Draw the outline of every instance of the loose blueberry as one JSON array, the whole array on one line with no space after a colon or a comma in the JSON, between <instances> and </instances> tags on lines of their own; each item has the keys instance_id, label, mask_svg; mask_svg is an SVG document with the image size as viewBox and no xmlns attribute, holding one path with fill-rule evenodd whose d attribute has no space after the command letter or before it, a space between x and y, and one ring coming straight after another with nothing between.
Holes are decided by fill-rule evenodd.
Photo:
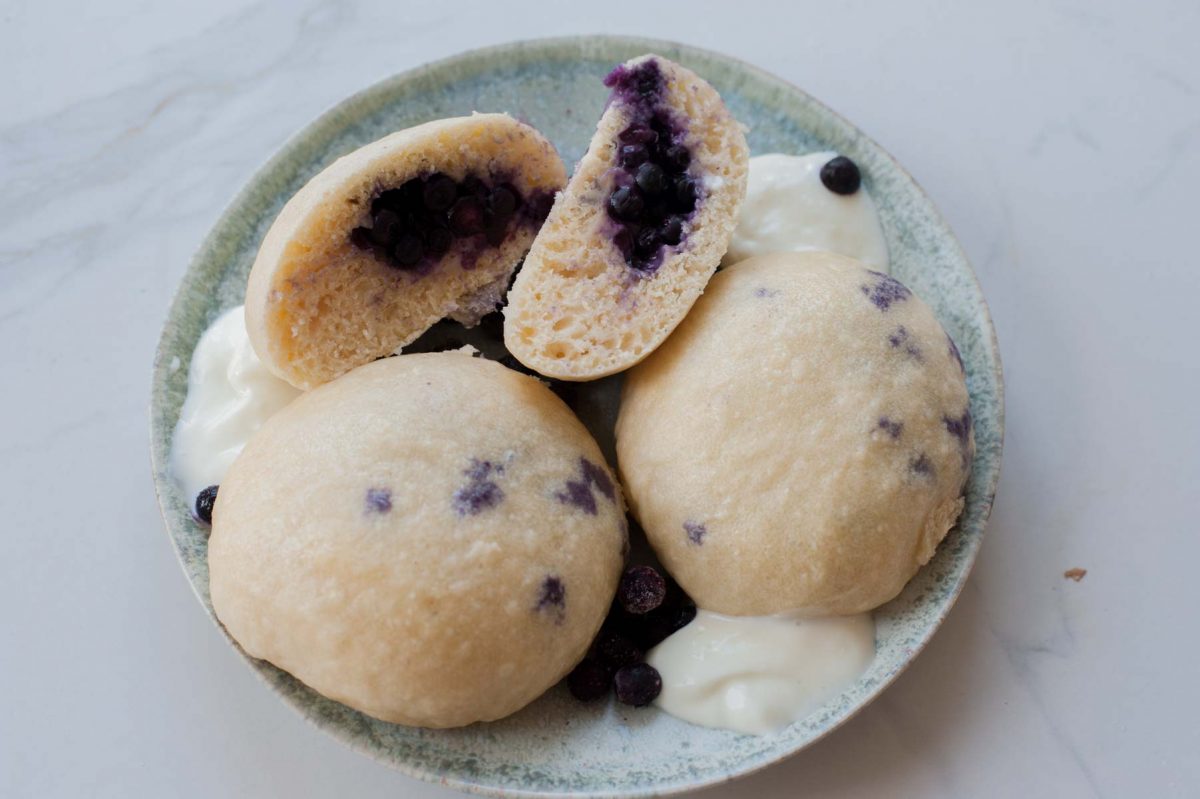
<instances>
[{"instance_id":1,"label":"loose blueberry","mask_svg":"<svg viewBox=\"0 0 1200 799\"><path fill-rule=\"evenodd\" d=\"M641 662L643 658L643 652L634 642L622 635L611 630L602 630L593 645L591 657L613 670Z\"/></svg>"},{"instance_id":2,"label":"loose blueberry","mask_svg":"<svg viewBox=\"0 0 1200 799\"><path fill-rule=\"evenodd\" d=\"M593 660L585 659L577 665L567 677L568 688L573 696L577 699L585 702L597 700L607 695L612 681L612 673L609 668Z\"/></svg>"},{"instance_id":3,"label":"loose blueberry","mask_svg":"<svg viewBox=\"0 0 1200 799\"><path fill-rule=\"evenodd\" d=\"M690 164L691 160L691 155L687 148L681 145L676 144L668 147L663 150L661 159L667 169L675 173L680 173L686 170Z\"/></svg>"},{"instance_id":4,"label":"loose blueberry","mask_svg":"<svg viewBox=\"0 0 1200 799\"><path fill-rule=\"evenodd\" d=\"M631 221L636 219L642 212L644 208L644 200L636 188L629 186L621 186L615 190L609 199L609 213L618 220Z\"/></svg>"},{"instance_id":5,"label":"loose blueberry","mask_svg":"<svg viewBox=\"0 0 1200 799\"><path fill-rule=\"evenodd\" d=\"M639 188L647 195L658 195L667 189L668 183L666 175L661 167L653 163L646 163L637 168L635 180Z\"/></svg>"},{"instance_id":6,"label":"loose blueberry","mask_svg":"<svg viewBox=\"0 0 1200 799\"><path fill-rule=\"evenodd\" d=\"M205 488L198 493L194 505L195 513L198 519L206 524L212 525L212 514L219 487L218 485L212 485Z\"/></svg>"},{"instance_id":7,"label":"loose blueberry","mask_svg":"<svg viewBox=\"0 0 1200 799\"><path fill-rule=\"evenodd\" d=\"M622 703L636 707L642 707L650 704L660 694L662 686L661 677L657 670L648 664L641 663L622 668L615 673L613 680L617 699Z\"/></svg>"},{"instance_id":8,"label":"loose blueberry","mask_svg":"<svg viewBox=\"0 0 1200 799\"><path fill-rule=\"evenodd\" d=\"M393 252L396 261L402 266L412 266L417 264L424 255L424 245L420 237L411 233L406 233L399 236Z\"/></svg>"},{"instance_id":9,"label":"loose blueberry","mask_svg":"<svg viewBox=\"0 0 1200 799\"><path fill-rule=\"evenodd\" d=\"M617 596L622 607L628 612L634 614L645 614L659 607L666 596L666 582L657 570L649 566L634 566L627 569L620 580Z\"/></svg>"},{"instance_id":10,"label":"loose blueberry","mask_svg":"<svg viewBox=\"0 0 1200 799\"><path fill-rule=\"evenodd\" d=\"M448 176L441 173L436 173L423 185L422 198L424 207L432 211L439 212L445 211L451 207L457 196L457 184Z\"/></svg>"},{"instance_id":11,"label":"loose blueberry","mask_svg":"<svg viewBox=\"0 0 1200 799\"><path fill-rule=\"evenodd\" d=\"M645 146L641 144L627 144L621 146L618 153L618 161L620 165L626 168L634 168L646 162L648 158L648 152Z\"/></svg>"},{"instance_id":12,"label":"loose blueberry","mask_svg":"<svg viewBox=\"0 0 1200 799\"><path fill-rule=\"evenodd\" d=\"M484 210L480 201L473 197L465 197L458 200L451 209L449 219L450 224L455 233L466 236L480 232L484 225Z\"/></svg>"},{"instance_id":13,"label":"loose blueberry","mask_svg":"<svg viewBox=\"0 0 1200 799\"><path fill-rule=\"evenodd\" d=\"M838 156L825 163L820 172L820 178L825 187L836 194L845 195L851 195L858 191L861 185L861 174L857 165L850 159L843 156Z\"/></svg>"}]
</instances>

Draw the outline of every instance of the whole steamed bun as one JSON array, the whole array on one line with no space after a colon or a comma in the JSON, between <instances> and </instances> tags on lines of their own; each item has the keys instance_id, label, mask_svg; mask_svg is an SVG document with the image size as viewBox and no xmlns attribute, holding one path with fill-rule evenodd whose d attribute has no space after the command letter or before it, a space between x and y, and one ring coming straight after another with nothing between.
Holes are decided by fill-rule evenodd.
<instances>
[{"instance_id":1,"label":"whole steamed bun","mask_svg":"<svg viewBox=\"0 0 1200 799\"><path fill-rule=\"evenodd\" d=\"M792 611L814 614L847 614L869 610L893 598L931 556L960 513L974 448L968 393L957 349L927 306L898 281L846 257L822 252L768 254L743 261L716 275L692 311L666 343L627 375L616 431L619 466L632 509L665 566L702 608L731 615L761 615Z\"/></svg>"},{"instance_id":2,"label":"whole steamed bun","mask_svg":"<svg viewBox=\"0 0 1200 799\"><path fill-rule=\"evenodd\" d=\"M212 604L224 627L249 655L270 661L326 696L383 720L427 727L451 727L501 718L526 705L563 677L581 659L610 607L619 577L627 536L621 493L594 440L564 404L544 384L494 363L459 353L402 355L370 363L300 397L267 422L236 460L219 489L208 550Z\"/></svg>"}]
</instances>

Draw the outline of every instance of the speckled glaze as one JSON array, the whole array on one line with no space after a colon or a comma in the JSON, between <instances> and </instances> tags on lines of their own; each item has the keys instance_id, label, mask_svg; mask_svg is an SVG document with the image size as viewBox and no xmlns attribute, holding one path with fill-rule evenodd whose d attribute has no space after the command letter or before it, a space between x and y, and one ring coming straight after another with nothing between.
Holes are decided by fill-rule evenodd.
<instances>
[{"instance_id":1,"label":"speckled glaze","mask_svg":"<svg viewBox=\"0 0 1200 799\"><path fill-rule=\"evenodd\" d=\"M628 710L609 704L579 705L560 686L509 719L456 730L427 730L382 723L322 697L265 662L246 659L264 681L310 721L353 748L413 776L464 790L504 796L648 796L674 793L724 781L759 769L794 753L840 725L887 686L927 643L960 592L979 548L999 474L1003 427L1002 377L994 331L977 281L953 234L912 178L882 149L840 117L795 87L729 57L667 42L594 36L518 43L468 53L390 78L342 102L299 133L256 174L215 225L188 270L166 321L154 367L151 413L151 444L154 478L167 529L193 588L211 618L205 536L167 472L170 437L185 395L188 363L202 331L223 310L242 301L246 279L260 240L288 197L334 158L395 130L432 119L479 111L506 111L538 128L555 143L567 164L582 156L608 93L600 80L616 63L646 52L656 52L695 70L719 90L736 117L748 125L752 153L835 150L856 160L878 208L892 258L892 273L927 301L959 346L965 364L978 444L963 517L932 560L894 601L877 611L877 658L859 682L811 716L775 736L756 737L692 726L655 710Z\"/></svg>"}]
</instances>

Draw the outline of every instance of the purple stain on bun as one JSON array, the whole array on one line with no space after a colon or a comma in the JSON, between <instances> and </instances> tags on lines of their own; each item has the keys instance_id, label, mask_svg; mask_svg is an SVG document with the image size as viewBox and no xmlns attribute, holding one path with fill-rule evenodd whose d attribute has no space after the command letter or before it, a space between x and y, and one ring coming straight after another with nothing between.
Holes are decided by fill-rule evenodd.
<instances>
[{"instance_id":1,"label":"purple stain on bun","mask_svg":"<svg viewBox=\"0 0 1200 799\"><path fill-rule=\"evenodd\" d=\"M864 284L860 286L861 291L875 307L882 311L886 312L892 304L906 300L911 296L911 291L896 279L888 275L871 270L866 270L874 279L873 284Z\"/></svg>"},{"instance_id":2,"label":"purple stain on bun","mask_svg":"<svg viewBox=\"0 0 1200 799\"><path fill-rule=\"evenodd\" d=\"M554 494L559 501L576 507L591 515L597 514L598 507L593 488L610 501L615 501L615 486L606 469L581 456L579 460L580 479L572 479L567 481L562 489Z\"/></svg>"},{"instance_id":3,"label":"purple stain on bun","mask_svg":"<svg viewBox=\"0 0 1200 799\"><path fill-rule=\"evenodd\" d=\"M965 373L965 368L959 349L951 336L947 332L946 336L948 344L948 350L951 357L958 366L961 372Z\"/></svg>"},{"instance_id":4,"label":"purple stain on bun","mask_svg":"<svg viewBox=\"0 0 1200 799\"><path fill-rule=\"evenodd\" d=\"M390 489L378 487L372 487L367 489L364 502L364 510L369 515L379 515L388 513L392 508L392 495Z\"/></svg>"},{"instance_id":5,"label":"purple stain on bun","mask_svg":"<svg viewBox=\"0 0 1200 799\"><path fill-rule=\"evenodd\" d=\"M566 590L561 578L556 575L547 575L539 587L535 608L538 612L547 612L555 614L557 623L561 623L565 616L566 598Z\"/></svg>"},{"instance_id":6,"label":"purple stain on bun","mask_svg":"<svg viewBox=\"0 0 1200 799\"><path fill-rule=\"evenodd\" d=\"M903 430L903 422L894 421L885 416L878 419L877 428L885 432L893 439L899 439Z\"/></svg>"},{"instance_id":7,"label":"purple stain on bun","mask_svg":"<svg viewBox=\"0 0 1200 799\"><path fill-rule=\"evenodd\" d=\"M683 523L683 528L689 543L697 546L702 545L707 534L706 525L689 520Z\"/></svg>"},{"instance_id":8,"label":"purple stain on bun","mask_svg":"<svg viewBox=\"0 0 1200 799\"><path fill-rule=\"evenodd\" d=\"M924 452L920 452L917 456L910 460L909 467L912 472L923 477L933 478L935 472L935 468L933 463Z\"/></svg>"},{"instance_id":9,"label":"purple stain on bun","mask_svg":"<svg viewBox=\"0 0 1200 799\"><path fill-rule=\"evenodd\" d=\"M472 459L470 466L462 473L468 478L468 482L454 493L451 504L459 516L477 515L485 510L497 506L505 497L499 485L490 477L503 474L503 466L487 461Z\"/></svg>"}]
</instances>

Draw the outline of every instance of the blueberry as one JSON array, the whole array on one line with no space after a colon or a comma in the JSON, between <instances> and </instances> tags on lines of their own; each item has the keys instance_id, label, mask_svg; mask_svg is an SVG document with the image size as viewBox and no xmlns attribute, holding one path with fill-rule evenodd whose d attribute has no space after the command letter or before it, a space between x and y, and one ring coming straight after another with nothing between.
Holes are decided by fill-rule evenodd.
<instances>
[{"instance_id":1,"label":"blueberry","mask_svg":"<svg viewBox=\"0 0 1200 799\"><path fill-rule=\"evenodd\" d=\"M635 241L635 253L643 257L648 257L653 255L657 250L660 244L656 230L648 227L642 229L637 235Z\"/></svg>"},{"instance_id":2,"label":"blueberry","mask_svg":"<svg viewBox=\"0 0 1200 799\"><path fill-rule=\"evenodd\" d=\"M435 227L427 230L425 237L425 250L432 258L439 258L445 255L449 250L453 242L453 235L448 229Z\"/></svg>"},{"instance_id":3,"label":"blueberry","mask_svg":"<svg viewBox=\"0 0 1200 799\"><path fill-rule=\"evenodd\" d=\"M682 213L688 213L695 209L696 203L696 184L694 180L686 175L682 175L675 180L672 196L673 208Z\"/></svg>"},{"instance_id":4,"label":"blueberry","mask_svg":"<svg viewBox=\"0 0 1200 799\"><path fill-rule=\"evenodd\" d=\"M515 191L510 187L502 185L493 189L489 196L488 209L497 218L507 219L515 213L518 205L518 197Z\"/></svg>"},{"instance_id":5,"label":"blueberry","mask_svg":"<svg viewBox=\"0 0 1200 799\"><path fill-rule=\"evenodd\" d=\"M662 151L661 160L666 168L675 173L682 173L687 169L691 161L691 156L689 150L685 147L679 144L675 144L667 147Z\"/></svg>"},{"instance_id":6,"label":"blueberry","mask_svg":"<svg viewBox=\"0 0 1200 799\"><path fill-rule=\"evenodd\" d=\"M642 707L651 703L661 693L662 683L658 670L648 664L641 663L624 667L616 672L613 679L616 695L619 702L636 707Z\"/></svg>"},{"instance_id":7,"label":"blueberry","mask_svg":"<svg viewBox=\"0 0 1200 799\"><path fill-rule=\"evenodd\" d=\"M644 211L644 200L636 188L629 186L621 186L614 191L610 197L608 203L610 215L619 220L634 220Z\"/></svg>"},{"instance_id":8,"label":"blueberry","mask_svg":"<svg viewBox=\"0 0 1200 799\"><path fill-rule=\"evenodd\" d=\"M448 175L437 173L430 177L423 187L422 198L424 207L432 211L440 212L449 209L456 199L457 193L457 185Z\"/></svg>"},{"instance_id":9,"label":"blueberry","mask_svg":"<svg viewBox=\"0 0 1200 799\"><path fill-rule=\"evenodd\" d=\"M628 228L622 228L613 237L614 244L627 261L632 258L635 244L635 238L633 232Z\"/></svg>"},{"instance_id":10,"label":"blueberry","mask_svg":"<svg viewBox=\"0 0 1200 799\"><path fill-rule=\"evenodd\" d=\"M662 243L669 245L678 245L682 238L682 224L679 218L674 216L667 219L662 225L659 230L658 236Z\"/></svg>"},{"instance_id":11,"label":"blueberry","mask_svg":"<svg viewBox=\"0 0 1200 799\"><path fill-rule=\"evenodd\" d=\"M622 143L631 144L653 144L658 138L658 133L647 126L639 124L633 124L628 127L617 136Z\"/></svg>"},{"instance_id":12,"label":"blueberry","mask_svg":"<svg viewBox=\"0 0 1200 799\"><path fill-rule=\"evenodd\" d=\"M419 178L414 178L405 182L397 192L398 208L402 208L407 210L411 210L419 208L423 206L425 183Z\"/></svg>"},{"instance_id":13,"label":"blueberry","mask_svg":"<svg viewBox=\"0 0 1200 799\"><path fill-rule=\"evenodd\" d=\"M648 195L658 195L668 188L667 176L661 167L653 163L644 163L637 170L635 180L639 188Z\"/></svg>"},{"instance_id":14,"label":"blueberry","mask_svg":"<svg viewBox=\"0 0 1200 799\"><path fill-rule=\"evenodd\" d=\"M838 156L825 163L820 172L820 178L825 187L835 193L842 195L851 195L858 191L861 185L861 174L857 165L850 159L843 156Z\"/></svg>"},{"instance_id":15,"label":"blueberry","mask_svg":"<svg viewBox=\"0 0 1200 799\"><path fill-rule=\"evenodd\" d=\"M487 221L484 229L485 239L490 246L499 246L505 239L507 235L507 219L492 218Z\"/></svg>"},{"instance_id":16,"label":"blueberry","mask_svg":"<svg viewBox=\"0 0 1200 799\"><path fill-rule=\"evenodd\" d=\"M618 154L618 161L620 165L626 168L633 168L645 163L649 157L648 152L645 146L641 144L627 144L620 146Z\"/></svg>"},{"instance_id":17,"label":"blueberry","mask_svg":"<svg viewBox=\"0 0 1200 799\"><path fill-rule=\"evenodd\" d=\"M394 212L387 209L382 209L375 215L371 232L372 239L378 244L389 245L395 242L400 232L400 217Z\"/></svg>"},{"instance_id":18,"label":"blueberry","mask_svg":"<svg viewBox=\"0 0 1200 799\"><path fill-rule=\"evenodd\" d=\"M593 644L592 649L592 657L604 665L614 670L641 662L643 658L643 653L636 644L624 636L611 630L602 630Z\"/></svg>"},{"instance_id":19,"label":"blueberry","mask_svg":"<svg viewBox=\"0 0 1200 799\"><path fill-rule=\"evenodd\" d=\"M451 227L457 234L467 236L480 232L483 228L484 222L484 211L481 202L473 197L465 197L458 200L451 209L449 219Z\"/></svg>"},{"instance_id":20,"label":"blueberry","mask_svg":"<svg viewBox=\"0 0 1200 799\"><path fill-rule=\"evenodd\" d=\"M586 702L599 699L607 695L611 684L612 676L611 670L603 665L593 660L585 659L577 665L567 678L567 684L571 693L576 699Z\"/></svg>"},{"instance_id":21,"label":"blueberry","mask_svg":"<svg viewBox=\"0 0 1200 799\"><path fill-rule=\"evenodd\" d=\"M351 244L359 249L371 249L372 245L372 234L370 228L362 227L356 227L351 231L350 238Z\"/></svg>"},{"instance_id":22,"label":"blueberry","mask_svg":"<svg viewBox=\"0 0 1200 799\"><path fill-rule=\"evenodd\" d=\"M424 245L420 237L412 233L404 233L399 236L393 252L396 261L402 266L412 266L417 264L424 255Z\"/></svg>"},{"instance_id":23,"label":"blueberry","mask_svg":"<svg viewBox=\"0 0 1200 799\"><path fill-rule=\"evenodd\" d=\"M661 574L651 566L634 566L627 569L621 578L617 594L620 604L627 612L638 615L648 613L661 605L666 595L666 583Z\"/></svg>"},{"instance_id":24,"label":"blueberry","mask_svg":"<svg viewBox=\"0 0 1200 799\"><path fill-rule=\"evenodd\" d=\"M488 191L487 185L479 178L473 175L465 178L459 185L459 197L467 197L486 198Z\"/></svg>"},{"instance_id":25,"label":"blueberry","mask_svg":"<svg viewBox=\"0 0 1200 799\"><path fill-rule=\"evenodd\" d=\"M194 505L195 514L198 519L206 524L212 524L212 513L218 491L218 485L212 485L205 488L198 493Z\"/></svg>"}]
</instances>

